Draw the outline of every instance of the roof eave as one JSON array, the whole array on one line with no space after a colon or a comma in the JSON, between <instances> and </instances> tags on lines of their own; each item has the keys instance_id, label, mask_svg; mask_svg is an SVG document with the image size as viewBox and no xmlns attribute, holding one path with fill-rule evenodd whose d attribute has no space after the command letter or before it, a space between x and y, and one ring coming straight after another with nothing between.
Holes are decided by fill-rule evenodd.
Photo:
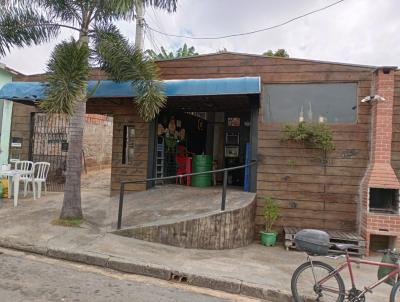
<instances>
[{"instance_id":1,"label":"roof eave","mask_svg":"<svg viewBox=\"0 0 400 302\"><path fill-rule=\"evenodd\" d=\"M299 58L289 57L282 57L268 56L257 54L245 53L233 52L227 51L229 52L219 52L204 54L193 56L187 57L177 58L162 60L157 60L154 62L159 63L169 61L181 60L185 60L194 58L210 56L225 55L227 54L232 55L237 55L253 57L262 58L269 58L283 60L301 61L306 62L325 64L331 64L345 66L354 67L367 68L373 70L381 66L359 64L347 63L331 61L317 60Z\"/></svg>"}]
</instances>

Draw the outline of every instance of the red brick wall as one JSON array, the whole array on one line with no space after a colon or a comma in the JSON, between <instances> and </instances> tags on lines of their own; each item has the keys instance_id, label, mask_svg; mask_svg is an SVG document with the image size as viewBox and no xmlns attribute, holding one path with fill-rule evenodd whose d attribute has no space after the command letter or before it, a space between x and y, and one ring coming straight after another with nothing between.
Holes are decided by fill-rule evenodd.
<instances>
[{"instance_id":1,"label":"red brick wall","mask_svg":"<svg viewBox=\"0 0 400 302\"><path fill-rule=\"evenodd\" d=\"M112 133L113 127L111 118L104 115L92 114L87 114L84 132L84 147L86 164L87 170L93 170L111 167L112 141ZM37 107L17 103L13 103L13 109L11 131L11 137L18 137L23 139L21 148L10 147L10 159L12 155L18 156L22 160L27 160L30 158L29 151L29 146L31 138L31 114L38 111ZM47 141L39 144L47 146ZM59 150L60 146L57 146L57 150ZM39 153L35 149L35 153Z\"/></svg>"},{"instance_id":2,"label":"red brick wall","mask_svg":"<svg viewBox=\"0 0 400 302\"><path fill-rule=\"evenodd\" d=\"M83 144L85 159L85 166L88 171L111 168L113 127L113 119L104 115L100 115L86 114L86 121L84 129Z\"/></svg>"}]
</instances>

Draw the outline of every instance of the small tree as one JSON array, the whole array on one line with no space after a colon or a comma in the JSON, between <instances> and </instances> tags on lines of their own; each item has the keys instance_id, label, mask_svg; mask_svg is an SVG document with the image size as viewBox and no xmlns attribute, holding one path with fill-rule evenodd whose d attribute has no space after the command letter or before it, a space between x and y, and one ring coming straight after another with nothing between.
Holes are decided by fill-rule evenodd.
<instances>
[{"instance_id":1,"label":"small tree","mask_svg":"<svg viewBox=\"0 0 400 302\"><path fill-rule=\"evenodd\" d=\"M265 199L265 203L263 213L265 220L265 226L266 232L270 233L274 232L273 227L276 221L279 216L279 208L277 203L276 200L271 197L266 197Z\"/></svg>"},{"instance_id":2,"label":"small tree","mask_svg":"<svg viewBox=\"0 0 400 302\"><path fill-rule=\"evenodd\" d=\"M145 52L147 56L153 60L166 60L171 59L188 57L200 55L196 51L194 47L195 46L188 47L186 43L183 46L178 49L175 53L171 51L167 52L165 48L162 45L159 53L157 53L151 49L146 50Z\"/></svg>"},{"instance_id":3,"label":"small tree","mask_svg":"<svg viewBox=\"0 0 400 302\"><path fill-rule=\"evenodd\" d=\"M263 53L264 56L279 57L289 57L289 56L288 52L284 49L277 49L275 52L271 50L267 50L269 51Z\"/></svg>"}]
</instances>

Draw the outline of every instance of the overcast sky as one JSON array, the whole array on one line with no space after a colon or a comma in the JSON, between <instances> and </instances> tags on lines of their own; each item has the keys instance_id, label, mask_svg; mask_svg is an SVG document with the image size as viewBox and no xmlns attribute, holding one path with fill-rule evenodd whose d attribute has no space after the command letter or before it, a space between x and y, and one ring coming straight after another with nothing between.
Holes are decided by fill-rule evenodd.
<instances>
[{"instance_id":1,"label":"overcast sky","mask_svg":"<svg viewBox=\"0 0 400 302\"><path fill-rule=\"evenodd\" d=\"M209 53L225 48L229 51L260 54L269 49L285 48L291 57L372 65L400 65L400 0L346 0L340 4L323 11L296 21L280 28L252 35L218 40L193 40L170 38L147 30L145 38L145 48L157 49L162 45L168 49L175 50L184 43L194 46L199 53ZM145 18L150 27L168 33L207 37L250 31L274 25L334 2L336 0L241 0L179 0L177 12L169 14L158 10L147 9ZM0 60L10 67L27 74L44 72L46 63L55 43L22 49L15 49L8 55ZM123 33L133 41L135 33L133 22L119 22L118 24ZM68 38L73 33L69 31L63 31L58 41Z\"/></svg>"}]
</instances>

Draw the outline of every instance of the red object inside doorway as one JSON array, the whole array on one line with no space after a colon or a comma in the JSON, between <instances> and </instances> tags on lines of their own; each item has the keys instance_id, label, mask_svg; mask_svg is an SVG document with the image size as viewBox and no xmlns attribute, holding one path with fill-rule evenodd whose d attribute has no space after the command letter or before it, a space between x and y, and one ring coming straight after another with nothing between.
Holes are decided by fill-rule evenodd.
<instances>
[{"instance_id":1,"label":"red object inside doorway","mask_svg":"<svg viewBox=\"0 0 400 302\"><path fill-rule=\"evenodd\" d=\"M187 156L188 152L185 147L186 146L180 145L178 145L176 150L176 152L177 175L181 175L189 173L191 173L192 169L191 168L191 163L192 159L191 158ZM178 178L176 179L176 183L180 182L181 184L185 184L185 181L187 186L190 186L191 182L191 177L181 177L183 178Z\"/></svg>"}]
</instances>

